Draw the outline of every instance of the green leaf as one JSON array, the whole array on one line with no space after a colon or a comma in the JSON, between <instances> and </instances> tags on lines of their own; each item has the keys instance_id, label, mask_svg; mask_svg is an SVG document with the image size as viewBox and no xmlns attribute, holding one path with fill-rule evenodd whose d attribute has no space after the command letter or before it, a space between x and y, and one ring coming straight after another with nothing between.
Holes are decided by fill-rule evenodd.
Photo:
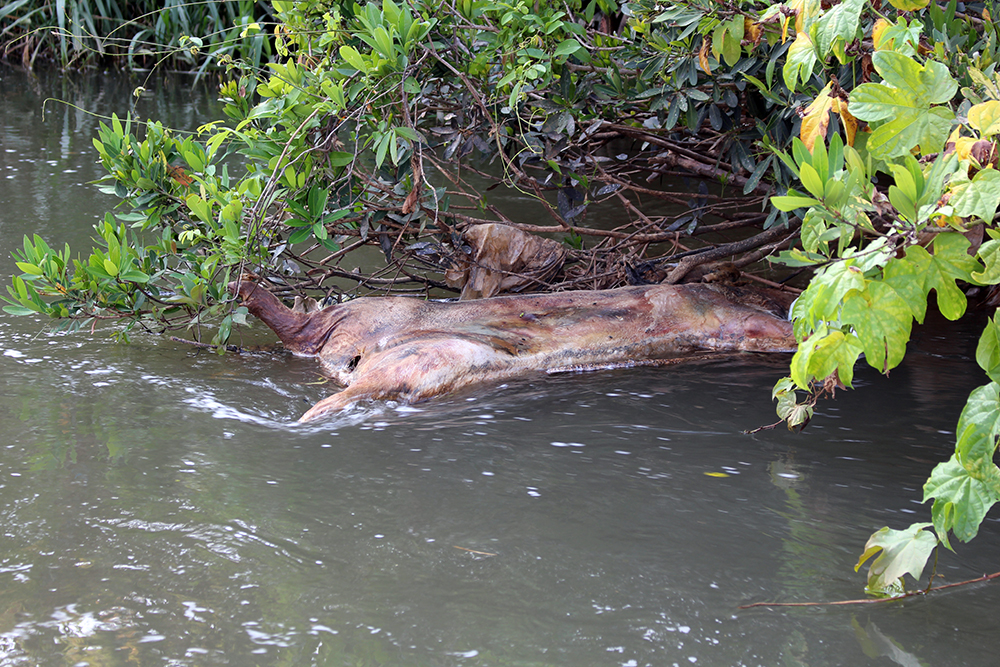
<instances>
[{"instance_id":1,"label":"green leaf","mask_svg":"<svg viewBox=\"0 0 1000 667\"><path fill-rule=\"evenodd\" d=\"M1000 200L1000 172L994 169L985 169L978 172L972 179L952 186L953 195L949 202L954 210L954 214L963 217L974 216L987 223L992 223Z\"/></svg>"},{"instance_id":2,"label":"green leaf","mask_svg":"<svg viewBox=\"0 0 1000 667\"><path fill-rule=\"evenodd\" d=\"M38 266L36 264L24 262L15 262L16 266L22 271L27 274L32 275L43 275L43 270Z\"/></svg>"},{"instance_id":3,"label":"green leaf","mask_svg":"<svg viewBox=\"0 0 1000 667\"><path fill-rule=\"evenodd\" d=\"M836 221L826 208L815 207L808 210L803 217L801 236L803 249L808 252L813 253L819 250L821 244L839 237L839 230L832 227Z\"/></svg>"},{"instance_id":4,"label":"green leaf","mask_svg":"<svg viewBox=\"0 0 1000 667\"><path fill-rule=\"evenodd\" d=\"M355 158L355 154L350 152L342 151L332 151L326 156L332 166L345 166L351 164Z\"/></svg>"},{"instance_id":5,"label":"green leaf","mask_svg":"<svg viewBox=\"0 0 1000 667\"><path fill-rule=\"evenodd\" d=\"M570 55L574 54L580 50L586 50L576 39L565 39L557 45L553 53L554 58L566 55Z\"/></svg>"},{"instance_id":6,"label":"green leaf","mask_svg":"<svg viewBox=\"0 0 1000 667\"><path fill-rule=\"evenodd\" d=\"M863 349L855 335L836 330L830 331L824 326L800 344L790 364L791 377L800 388L807 390L813 379L821 380L836 372L840 381L849 388L853 381L853 368Z\"/></svg>"},{"instance_id":7,"label":"green leaf","mask_svg":"<svg viewBox=\"0 0 1000 667\"><path fill-rule=\"evenodd\" d=\"M867 588L873 592L882 592L892 589L903 576L908 574L916 580L920 579L924 567L934 548L937 544L937 540L933 534L924 530L932 524L924 523L917 523L904 530L895 530L885 527L876 532L869 538L864 551L855 567L855 572L871 557L881 551L869 568Z\"/></svg>"},{"instance_id":8,"label":"green leaf","mask_svg":"<svg viewBox=\"0 0 1000 667\"><path fill-rule=\"evenodd\" d=\"M880 281L871 281L865 294L854 292L845 298L842 315L842 321L853 326L863 346L866 359L871 366L883 373L897 366L903 359L911 331L913 317L909 306L903 296L890 285Z\"/></svg>"},{"instance_id":9,"label":"green leaf","mask_svg":"<svg viewBox=\"0 0 1000 667\"><path fill-rule=\"evenodd\" d=\"M918 322L922 322L926 305L923 298L917 297L918 288L925 296L932 288L936 291L938 308L948 319L955 320L964 314L967 304L966 296L956 284L956 280L971 281L973 273L980 268L978 261L967 253L969 242L963 235L953 232L945 232L935 236L933 256L921 246L911 246L903 259L892 262L885 268L886 280L903 296L910 305Z\"/></svg>"},{"instance_id":10,"label":"green leaf","mask_svg":"<svg viewBox=\"0 0 1000 667\"><path fill-rule=\"evenodd\" d=\"M825 189L825 185L823 180L812 165L808 163L801 165L799 177L803 185L809 193L818 199L823 197ZM822 145L817 144L817 149Z\"/></svg>"},{"instance_id":11,"label":"green leaf","mask_svg":"<svg viewBox=\"0 0 1000 667\"><path fill-rule=\"evenodd\" d=\"M813 69L818 59L815 46L806 31L799 32L787 52L782 72L785 83L789 90L794 92L800 80L803 84L811 77Z\"/></svg>"},{"instance_id":12,"label":"green leaf","mask_svg":"<svg viewBox=\"0 0 1000 667\"><path fill-rule=\"evenodd\" d=\"M801 196L776 196L771 198L772 204L781 211L793 211L800 208L808 208L821 203L819 200L809 197Z\"/></svg>"},{"instance_id":13,"label":"green leaf","mask_svg":"<svg viewBox=\"0 0 1000 667\"><path fill-rule=\"evenodd\" d=\"M970 395L958 421L956 454L960 462L988 454L995 448L996 438L1000 433L1000 386L995 381L977 388Z\"/></svg>"},{"instance_id":14,"label":"green leaf","mask_svg":"<svg viewBox=\"0 0 1000 667\"><path fill-rule=\"evenodd\" d=\"M820 59L824 60L833 52L841 63L845 62L844 45L849 42L854 40L858 31L860 14L866 0L846 0L825 13L816 23L817 49Z\"/></svg>"},{"instance_id":15,"label":"green leaf","mask_svg":"<svg viewBox=\"0 0 1000 667\"><path fill-rule=\"evenodd\" d=\"M340 56L353 68L363 73L367 73L367 64L364 58L354 47L347 45L342 45L339 50Z\"/></svg>"},{"instance_id":16,"label":"green leaf","mask_svg":"<svg viewBox=\"0 0 1000 667\"><path fill-rule=\"evenodd\" d=\"M976 359L979 365L994 382L1000 382L1000 329L995 318L989 320L981 336L977 346Z\"/></svg>"},{"instance_id":17,"label":"green leaf","mask_svg":"<svg viewBox=\"0 0 1000 667\"><path fill-rule=\"evenodd\" d=\"M918 144L924 154L940 151L950 131L954 116L949 108L930 106L949 102L957 90L957 83L950 74L946 65L930 60L922 66L910 57L889 51L878 51L873 56L873 66L883 78L883 83L865 83L856 87L850 94L849 112L857 118L873 123L885 121L874 130L866 146L875 157L886 158L906 155Z\"/></svg>"},{"instance_id":18,"label":"green leaf","mask_svg":"<svg viewBox=\"0 0 1000 667\"><path fill-rule=\"evenodd\" d=\"M956 320L964 314L967 304L965 295L955 282L956 280L969 281L972 273L981 268L979 262L967 253L970 243L964 235L954 232L937 234L933 244L934 253L925 278L925 286L927 290L936 289L938 307L948 319Z\"/></svg>"},{"instance_id":19,"label":"green leaf","mask_svg":"<svg viewBox=\"0 0 1000 667\"><path fill-rule=\"evenodd\" d=\"M12 315L19 316L37 314L39 311L21 306L7 305L1 309L5 312Z\"/></svg>"},{"instance_id":20,"label":"green leaf","mask_svg":"<svg viewBox=\"0 0 1000 667\"><path fill-rule=\"evenodd\" d=\"M924 487L924 502L934 497L932 512L935 529L941 536L949 530L963 542L969 542L978 532L979 526L992 505L1000 499L1000 471L992 460L992 456L970 457L961 462L955 453L948 461L936 465Z\"/></svg>"},{"instance_id":21,"label":"green leaf","mask_svg":"<svg viewBox=\"0 0 1000 667\"><path fill-rule=\"evenodd\" d=\"M822 321L839 321L841 302L851 291L866 292L866 281L862 272L851 264L852 260L835 263L816 274L806 290L797 301L793 310L794 317L811 327Z\"/></svg>"},{"instance_id":22,"label":"green leaf","mask_svg":"<svg viewBox=\"0 0 1000 667\"><path fill-rule=\"evenodd\" d=\"M993 239L982 244L979 249L977 255L985 266L984 272L971 272L972 278L978 283L982 285L994 285L1000 283L1000 240Z\"/></svg>"}]
</instances>

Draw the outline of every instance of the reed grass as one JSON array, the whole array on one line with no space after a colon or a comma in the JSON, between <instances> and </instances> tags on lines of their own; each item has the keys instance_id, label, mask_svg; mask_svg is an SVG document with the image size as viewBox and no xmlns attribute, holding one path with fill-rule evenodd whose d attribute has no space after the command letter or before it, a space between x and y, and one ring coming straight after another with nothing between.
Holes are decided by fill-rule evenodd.
<instances>
[{"instance_id":1,"label":"reed grass","mask_svg":"<svg viewBox=\"0 0 1000 667\"><path fill-rule=\"evenodd\" d=\"M65 69L93 66L116 66L140 70L156 67L200 71L217 65L221 56L240 57L257 66L271 53L266 30L248 31L247 27L256 22L263 26L270 18L268 5L250 0L169 0L157 2L128 2L120 0L13 0L0 6L0 57L32 69L39 62L52 62Z\"/></svg>"}]
</instances>

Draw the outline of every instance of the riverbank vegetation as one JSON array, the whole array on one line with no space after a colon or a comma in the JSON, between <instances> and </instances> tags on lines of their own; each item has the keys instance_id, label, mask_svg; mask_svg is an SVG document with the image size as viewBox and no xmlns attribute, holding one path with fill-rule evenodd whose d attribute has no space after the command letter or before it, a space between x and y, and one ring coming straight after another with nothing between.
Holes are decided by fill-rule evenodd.
<instances>
[{"instance_id":1,"label":"riverbank vegetation","mask_svg":"<svg viewBox=\"0 0 1000 667\"><path fill-rule=\"evenodd\" d=\"M343 298L357 291L491 294L500 289L597 289L644 282L741 281L783 289L786 278L803 290L792 311L800 347L774 391L779 416L795 429L806 425L818 398L850 385L859 359L886 374L902 361L913 322L923 322L932 291L940 313L953 320L965 314L970 296L994 306L1000 281L1000 234L994 223L1000 192L996 135L1000 133L1000 33L991 19L992 5L916 0L750 2L569 0L563 3L469 0L366 3L276 0L265 13L246 5L189 26L161 56L219 70L226 118L211 119L189 137L149 119L109 118L93 142L108 174L100 186L122 201L96 228L97 246L82 256L38 237L26 238L9 291L7 313L49 315L74 328L102 319L121 320L120 332L182 326L213 327L215 344L225 343L247 314L228 294L226 284L247 269L270 280L281 295ZM919 580L934 549L971 539L1000 493L1000 470L993 461L1000 429L1000 326L991 319L976 354L989 382L972 393L958 423L955 455L935 469L924 490L932 521L874 533L858 565L870 560L868 590L883 595L902 590L904 574ZM23 26L5 53L29 54L43 34L27 30L26 3L14 2L0 10ZM503 189L531 199L543 219L514 220L491 201ZM379 268L361 271L354 262L369 247L382 258ZM65 46L48 47L63 66L82 61ZM87 34L75 19L58 25L58 35ZM501 222L503 233L482 232L488 222ZM623 223L603 223L610 206ZM538 249L538 234L559 243Z\"/></svg>"},{"instance_id":2,"label":"riverbank vegetation","mask_svg":"<svg viewBox=\"0 0 1000 667\"><path fill-rule=\"evenodd\" d=\"M65 0L54 2L40 2L33 0L13 0L0 6L0 53L6 61L28 68L54 63L63 69L89 67L125 68L130 70L171 69L202 71L216 64L220 56L235 53L254 65L260 65L270 57L270 43L262 33L246 34L247 25L270 18L269 5L248 0L221 0L217 2L125 2L118 0Z\"/></svg>"}]
</instances>

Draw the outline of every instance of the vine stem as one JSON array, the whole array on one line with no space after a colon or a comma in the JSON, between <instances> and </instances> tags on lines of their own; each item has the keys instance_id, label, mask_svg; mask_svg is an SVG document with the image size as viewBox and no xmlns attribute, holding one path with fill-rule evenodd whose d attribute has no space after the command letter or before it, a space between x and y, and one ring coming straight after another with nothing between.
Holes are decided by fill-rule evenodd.
<instances>
[{"instance_id":1,"label":"vine stem","mask_svg":"<svg viewBox=\"0 0 1000 667\"><path fill-rule=\"evenodd\" d=\"M759 602L738 606L738 609L748 609L758 607L803 607L836 606L874 604L896 601L956 587L985 582L1000 578L1000 571L973 579L910 592L902 595L884 598L873 598L833 601L819 602Z\"/></svg>"}]
</instances>

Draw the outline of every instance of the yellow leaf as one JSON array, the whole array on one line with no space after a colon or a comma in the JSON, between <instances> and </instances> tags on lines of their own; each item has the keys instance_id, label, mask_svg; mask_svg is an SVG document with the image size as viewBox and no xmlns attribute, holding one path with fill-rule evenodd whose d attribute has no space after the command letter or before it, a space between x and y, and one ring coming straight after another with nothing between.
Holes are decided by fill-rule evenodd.
<instances>
[{"instance_id":1,"label":"yellow leaf","mask_svg":"<svg viewBox=\"0 0 1000 667\"><path fill-rule=\"evenodd\" d=\"M924 8L929 4L929 0L889 0L893 7L901 11L908 12L917 11Z\"/></svg>"},{"instance_id":2,"label":"yellow leaf","mask_svg":"<svg viewBox=\"0 0 1000 667\"><path fill-rule=\"evenodd\" d=\"M854 145L856 135L858 127L858 121L848 110L848 102L835 97L831 106L831 110L838 114L841 119L841 123L845 130L847 145L852 146Z\"/></svg>"},{"instance_id":3,"label":"yellow leaf","mask_svg":"<svg viewBox=\"0 0 1000 667\"><path fill-rule=\"evenodd\" d=\"M876 50L880 50L883 48L882 39L883 32L892 24L884 18L879 18L875 23L872 32L872 38L873 44ZM892 47L886 44L885 48L890 48ZM891 46L892 39L888 42Z\"/></svg>"},{"instance_id":4,"label":"yellow leaf","mask_svg":"<svg viewBox=\"0 0 1000 667\"><path fill-rule=\"evenodd\" d=\"M710 43L707 37L703 39L702 47L699 49L698 56L700 66L707 75L711 75L711 71L708 59L708 55Z\"/></svg>"},{"instance_id":5,"label":"yellow leaf","mask_svg":"<svg viewBox=\"0 0 1000 667\"><path fill-rule=\"evenodd\" d=\"M752 42L755 46L758 44L761 37L762 27L748 17L744 17L744 32L745 38Z\"/></svg>"},{"instance_id":6,"label":"yellow leaf","mask_svg":"<svg viewBox=\"0 0 1000 667\"><path fill-rule=\"evenodd\" d=\"M1000 132L1000 101L992 100L972 106L969 110L967 116L969 125L973 128L981 133L984 138Z\"/></svg>"},{"instance_id":7,"label":"yellow leaf","mask_svg":"<svg viewBox=\"0 0 1000 667\"><path fill-rule=\"evenodd\" d=\"M811 104L806 108L801 122L800 137L806 148L811 152L817 139L825 140L829 123L829 115L834 99L829 94L833 84L828 83Z\"/></svg>"},{"instance_id":8,"label":"yellow leaf","mask_svg":"<svg viewBox=\"0 0 1000 667\"><path fill-rule=\"evenodd\" d=\"M787 41L788 31L788 27L790 22L790 18L785 18L782 22L782 45Z\"/></svg>"},{"instance_id":9,"label":"yellow leaf","mask_svg":"<svg viewBox=\"0 0 1000 667\"><path fill-rule=\"evenodd\" d=\"M954 141L955 147L955 153L960 161L970 159L971 150L975 144L979 141L977 138L969 137L959 137Z\"/></svg>"},{"instance_id":10,"label":"yellow leaf","mask_svg":"<svg viewBox=\"0 0 1000 667\"><path fill-rule=\"evenodd\" d=\"M729 474L720 472L706 472L705 475L708 476L721 478L725 478L730 476Z\"/></svg>"}]
</instances>

